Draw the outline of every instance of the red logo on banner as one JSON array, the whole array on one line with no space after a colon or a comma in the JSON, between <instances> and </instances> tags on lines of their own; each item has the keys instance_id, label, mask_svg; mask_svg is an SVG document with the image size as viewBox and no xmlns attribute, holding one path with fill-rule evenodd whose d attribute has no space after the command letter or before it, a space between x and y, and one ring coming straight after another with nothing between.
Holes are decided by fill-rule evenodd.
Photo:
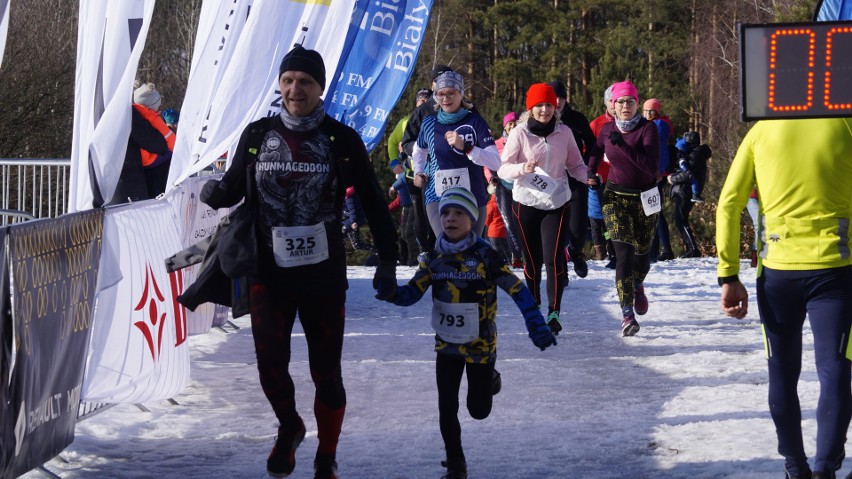
<instances>
[{"instance_id":1,"label":"red logo on banner","mask_svg":"<svg viewBox=\"0 0 852 479\"><path fill-rule=\"evenodd\" d=\"M137 304L134 308L134 311L143 311L143 315L147 311L147 316L146 320L134 322L134 325L142 332L147 344L153 360L157 361L161 348L161 344L165 317L164 306L165 299L157 284L150 264L146 264L146 271L142 296ZM156 346L155 343L155 333L156 335Z\"/></svg>"}]
</instances>

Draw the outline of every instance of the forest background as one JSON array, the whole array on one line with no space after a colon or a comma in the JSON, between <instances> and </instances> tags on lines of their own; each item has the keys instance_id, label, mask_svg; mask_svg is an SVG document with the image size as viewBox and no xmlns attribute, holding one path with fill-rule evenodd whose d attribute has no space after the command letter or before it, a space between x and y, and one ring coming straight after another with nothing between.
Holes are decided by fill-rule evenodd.
<instances>
[{"instance_id":1,"label":"forest background","mask_svg":"<svg viewBox=\"0 0 852 479\"><path fill-rule=\"evenodd\" d=\"M713 151L704 203L698 204L690 217L704 255L715 255L715 201L738 146L751 124L740 122L738 24L807 21L812 17L817 0L434 0L431 17L412 79L389 118L385 136L413 109L416 90L429 86L432 66L447 63L465 76L466 93L498 136L502 130L501 120L506 111L523 111L525 90L534 82L561 80L567 87L570 105L591 120L603 113L603 91L614 82L628 79L638 86L641 100L658 97L662 102L663 115L671 117L676 137L689 130L697 131ZM69 158L71 152L74 97L78 0L15 0L11 2L9 31L0 77L0 158ZM137 75L140 80L156 84L164 99L162 108L180 109L186 86L202 0L158 0ZM370 153L374 166L385 191L392 181L386 140ZM743 220L742 250L745 255L753 235L750 220ZM676 254L681 245L672 235Z\"/></svg>"}]
</instances>

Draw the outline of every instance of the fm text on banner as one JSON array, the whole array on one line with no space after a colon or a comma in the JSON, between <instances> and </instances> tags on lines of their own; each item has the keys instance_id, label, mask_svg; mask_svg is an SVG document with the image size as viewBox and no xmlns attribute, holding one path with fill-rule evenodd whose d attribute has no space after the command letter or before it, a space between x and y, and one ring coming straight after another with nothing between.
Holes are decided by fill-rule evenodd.
<instances>
[{"instance_id":1,"label":"fm text on banner","mask_svg":"<svg viewBox=\"0 0 852 479\"><path fill-rule=\"evenodd\" d=\"M2 478L14 478L51 459L73 441L82 384L86 350L89 340L98 270L104 212L99 209L56 218L29 222L9 227L8 238L12 280L14 357L9 381L8 402L4 404L3 454L6 460Z\"/></svg>"},{"instance_id":2,"label":"fm text on banner","mask_svg":"<svg viewBox=\"0 0 852 479\"><path fill-rule=\"evenodd\" d=\"M399 99L411 77L426 29L432 6L432 0L401 0L397 2L360 2L354 17L362 20L347 37L344 57L345 61L339 64L330 89L330 95L326 95L326 110L328 114L358 131L369 152L381 141L389 114Z\"/></svg>"}]
</instances>

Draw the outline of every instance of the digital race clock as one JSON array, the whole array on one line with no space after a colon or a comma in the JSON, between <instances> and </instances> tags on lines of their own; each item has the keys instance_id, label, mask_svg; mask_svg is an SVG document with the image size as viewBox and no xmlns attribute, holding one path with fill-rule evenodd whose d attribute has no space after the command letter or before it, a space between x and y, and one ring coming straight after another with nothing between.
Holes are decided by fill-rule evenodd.
<instances>
[{"instance_id":1,"label":"digital race clock","mask_svg":"<svg viewBox=\"0 0 852 479\"><path fill-rule=\"evenodd\" d=\"M776 24L740 24L740 66L741 116L743 121L779 118L852 117L852 21Z\"/></svg>"}]
</instances>

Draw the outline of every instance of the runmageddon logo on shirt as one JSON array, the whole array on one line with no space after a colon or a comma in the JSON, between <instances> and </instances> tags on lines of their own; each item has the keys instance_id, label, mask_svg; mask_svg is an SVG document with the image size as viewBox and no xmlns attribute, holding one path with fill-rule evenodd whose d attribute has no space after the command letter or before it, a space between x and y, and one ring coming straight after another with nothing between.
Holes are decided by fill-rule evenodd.
<instances>
[{"instance_id":1,"label":"runmageddon logo on shirt","mask_svg":"<svg viewBox=\"0 0 852 479\"><path fill-rule=\"evenodd\" d=\"M296 162L290 161L288 162L263 162L257 164L257 170L261 172L295 172L318 173L329 173L331 170L331 164L317 163Z\"/></svg>"},{"instance_id":2,"label":"runmageddon logo on shirt","mask_svg":"<svg viewBox=\"0 0 852 479\"><path fill-rule=\"evenodd\" d=\"M478 273L474 271L463 272L453 271L447 272L436 272L432 274L433 280L477 280L482 279L482 276Z\"/></svg>"}]
</instances>

